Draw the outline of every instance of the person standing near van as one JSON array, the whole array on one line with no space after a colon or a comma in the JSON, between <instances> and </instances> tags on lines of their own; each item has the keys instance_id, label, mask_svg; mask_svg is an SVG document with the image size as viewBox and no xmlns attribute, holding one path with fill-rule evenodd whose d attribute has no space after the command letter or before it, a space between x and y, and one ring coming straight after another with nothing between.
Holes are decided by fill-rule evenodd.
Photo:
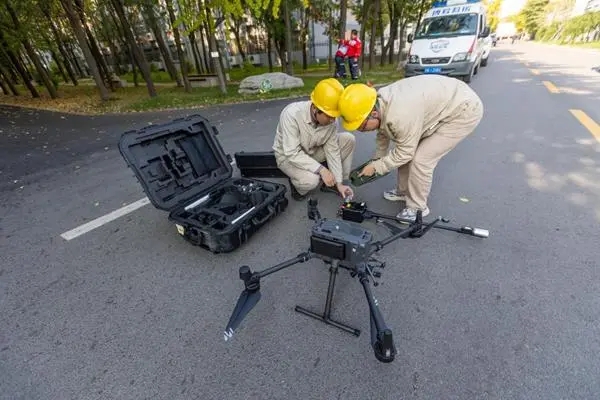
<instances>
[{"instance_id":1,"label":"person standing near van","mask_svg":"<svg viewBox=\"0 0 600 400\"><path fill-rule=\"evenodd\" d=\"M278 168L289 178L291 195L294 200L303 200L310 191L317 188L323 182L322 190L338 193L344 198L353 196L353 190L343 182L349 180L355 146L355 136L348 132L339 132L335 122L340 113L338 107L339 98L345 88L336 78L328 78L317 83L308 101L299 101L288 104L281 112L273 145L274 153Z\"/></svg>"},{"instance_id":2,"label":"person standing near van","mask_svg":"<svg viewBox=\"0 0 600 400\"><path fill-rule=\"evenodd\" d=\"M396 187L384 192L384 198L391 201L405 201L406 206L396 217L407 220L414 220L419 209L424 217L429 214L428 199L431 188L434 170L440 160L475 130L483 117L484 109L481 99L466 83L457 79L440 75L421 75L400 80L377 90L365 84L352 84L346 87L340 98L339 107L343 128L349 131L372 131L377 130L375 159L362 169L359 176L371 176L376 173L383 175L395 168L399 171ZM391 142L395 146L388 152Z\"/></svg>"}]
</instances>

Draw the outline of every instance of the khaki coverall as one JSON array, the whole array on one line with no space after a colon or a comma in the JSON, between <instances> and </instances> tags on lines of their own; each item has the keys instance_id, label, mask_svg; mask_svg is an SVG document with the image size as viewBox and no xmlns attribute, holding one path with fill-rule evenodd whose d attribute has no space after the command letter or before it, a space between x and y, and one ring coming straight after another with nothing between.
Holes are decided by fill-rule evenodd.
<instances>
[{"instance_id":1,"label":"khaki coverall","mask_svg":"<svg viewBox=\"0 0 600 400\"><path fill-rule=\"evenodd\" d=\"M482 118L484 110L483 104L477 94L463 81L438 75L422 75L401 80L378 90L378 105L382 120L376 139L377 150L375 156L378 160L373 162L376 172L381 174L389 172L394 168L398 168L397 192L406 196L406 207L423 210L427 209L427 201L431 188L434 169L441 158L475 130ZM396 146L387 153L391 141Z\"/></svg>"},{"instance_id":2,"label":"khaki coverall","mask_svg":"<svg viewBox=\"0 0 600 400\"><path fill-rule=\"evenodd\" d=\"M353 134L346 132L337 132L337 127L335 123L325 126L317 126L312 120L310 109L311 101L302 101L289 104L282 110L274 141L273 148L278 168L288 176L299 194L303 195L316 188L320 182L319 167L326 161L329 169L335 177L336 183L341 183L345 180L349 179L355 146L355 138Z\"/></svg>"}]
</instances>

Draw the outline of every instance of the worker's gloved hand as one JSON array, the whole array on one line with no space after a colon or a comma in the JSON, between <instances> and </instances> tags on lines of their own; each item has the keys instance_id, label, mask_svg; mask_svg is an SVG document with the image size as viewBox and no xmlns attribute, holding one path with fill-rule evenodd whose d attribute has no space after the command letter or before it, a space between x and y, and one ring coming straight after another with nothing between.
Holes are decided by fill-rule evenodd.
<instances>
[{"instance_id":1,"label":"worker's gloved hand","mask_svg":"<svg viewBox=\"0 0 600 400\"><path fill-rule=\"evenodd\" d=\"M327 168L323 167L319 170L319 174L321 177L326 186L331 187L336 183L335 178L333 174Z\"/></svg>"},{"instance_id":2,"label":"worker's gloved hand","mask_svg":"<svg viewBox=\"0 0 600 400\"><path fill-rule=\"evenodd\" d=\"M343 199L352 199L354 195L353 191L351 187L343 184L339 182L336 186L336 187Z\"/></svg>"}]
</instances>

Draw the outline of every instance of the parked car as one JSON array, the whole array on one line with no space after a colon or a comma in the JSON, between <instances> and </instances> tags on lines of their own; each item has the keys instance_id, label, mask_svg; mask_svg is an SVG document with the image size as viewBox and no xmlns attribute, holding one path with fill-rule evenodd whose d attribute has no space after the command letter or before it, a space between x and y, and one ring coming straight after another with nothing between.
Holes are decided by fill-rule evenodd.
<instances>
[{"instance_id":1,"label":"parked car","mask_svg":"<svg viewBox=\"0 0 600 400\"><path fill-rule=\"evenodd\" d=\"M483 40L483 53L482 51L481 61L480 65L483 67L487 66L488 61L491 50L491 49L494 45L490 35Z\"/></svg>"}]
</instances>

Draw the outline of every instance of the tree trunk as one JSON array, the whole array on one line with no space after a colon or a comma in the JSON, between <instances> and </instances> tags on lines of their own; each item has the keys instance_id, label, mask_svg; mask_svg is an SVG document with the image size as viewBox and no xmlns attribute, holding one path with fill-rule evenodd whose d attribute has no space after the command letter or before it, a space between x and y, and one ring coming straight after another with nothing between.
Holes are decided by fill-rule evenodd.
<instances>
[{"instance_id":1,"label":"tree trunk","mask_svg":"<svg viewBox=\"0 0 600 400\"><path fill-rule=\"evenodd\" d=\"M232 14L231 18L234 20L234 27L233 31L236 44L237 47L239 52L242 59L242 63L245 63L246 59L246 54L242 47L241 39L240 30L241 23L239 22L239 18L234 18Z\"/></svg>"},{"instance_id":2,"label":"tree trunk","mask_svg":"<svg viewBox=\"0 0 600 400\"><path fill-rule=\"evenodd\" d=\"M92 75L100 93L100 97L104 102L110 98L110 93L104 84L102 77L100 74L97 63L92 54L87 42L85 32L82 27L81 22L75 11L72 0L59 0L66 13L73 30L81 48Z\"/></svg>"},{"instance_id":3,"label":"tree trunk","mask_svg":"<svg viewBox=\"0 0 600 400\"><path fill-rule=\"evenodd\" d=\"M386 50L387 50L384 45L385 44L384 31L383 22L381 18L380 19L379 17L378 22L380 33L380 43L382 51L381 53L380 62L380 66L383 67L385 63Z\"/></svg>"},{"instance_id":4,"label":"tree trunk","mask_svg":"<svg viewBox=\"0 0 600 400\"><path fill-rule=\"evenodd\" d=\"M188 71L187 60L183 52L180 34L178 26L175 25L176 19L173 7L172 0L165 0L166 5L169 17L170 24L172 28L174 34L178 58L183 79L184 87L185 92L191 92L192 88L188 76Z\"/></svg>"},{"instance_id":5,"label":"tree trunk","mask_svg":"<svg viewBox=\"0 0 600 400\"><path fill-rule=\"evenodd\" d=\"M373 69L373 65L375 62L375 47L377 22L372 20L371 27L371 31L369 37L369 70ZM374 10L373 15L378 16L380 12L380 0L374 0Z\"/></svg>"},{"instance_id":6,"label":"tree trunk","mask_svg":"<svg viewBox=\"0 0 600 400\"><path fill-rule=\"evenodd\" d=\"M198 49L196 43L195 33L194 32L190 32L188 36L188 38L190 42L190 46L191 46L194 59L195 66L197 73L200 73L201 69L199 56Z\"/></svg>"},{"instance_id":7,"label":"tree trunk","mask_svg":"<svg viewBox=\"0 0 600 400\"><path fill-rule=\"evenodd\" d=\"M213 25L213 20L211 17L210 7L206 4L205 13L207 18L208 28L208 34L209 44L211 52L211 58L218 76L219 83L222 94L227 94L227 90L225 78L224 73L222 66L222 58L216 41L215 34L215 28Z\"/></svg>"},{"instance_id":8,"label":"tree trunk","mask_svg":"<svg viewBox=\"0 0 600 400\"><path fill-rule=\"evenodd\" d=\"M4 52L7 57L13 65L22 79L24 84L30 92L33 98L39 98L40 94L32 83L28 72L21 63L17 57L11 49L8 46L3 34L2 30L0 30L0 49L4 48Z\"/></svg>"},{"instance_id":9,"label":"tree trunk","mask_svg":"<svg viewBox=\"0 0 600 400\"><path fill-rule=\"evenodd\" d=\"M390 8L391 17L390 24L390 37L388 43L388 62L391 66L394 62L394 53L395 41L398 34L398 25L402 11L403 10L396 10L393 3L391 3Z\"/></svg>"},{"instance_id":10,"label":"tree trunk","mask_svg":"<svg viewBox=\"0 0 600 400\"><path fill-rule=\"evenodd\" d=\"M153 33L162 56L165 64L165 67L172 79L177 82L177 87L182 87L183 83L175 66L169 49L165 42L161 29L159 28L156 16L154 12L154 8L150 5L145 7L146 9L146 14L147 22L151 29Z\"/></svg>"},{"instance_id":11,"label":"tree trunk","mask_svg":"<svg viewBox=\"0 0 600 400\"><path fill-rule=\"evenodd\" d=\"M360 66L361 70L364 70L365 56L364 58L365 52L365 47L364 45L366 37L366 29L363 28L366 26L365 21L366 21L371 2L365 1L364 0L362 11L363 18L362 29L360 29L360 39L363 44L361 48L360 62Z\"/></svg>"},{"instance_id":12,"label":"tree trunk","mask_svg":"<svg viewBox=\"0 0 600 400\"><path fill-rule=\"evenodd\" d=\"M398 61L398 65L397 70L402 70L404 58L403 59L404 46L404 42L405 42L404 38L406 29L407 22L405 19L401 19L403 20L400 20L399 33L399 46Z\"/></svg>"},{"instance_id":13,"label":"tree trunk","mask_svg":"<svg viewBox=\"0 0 600 400\"><path fill-rule=\"evenodd\" d=\"M20 94L15 86L11 80L11 78L9 74L2 64L0 62L0 76L4 76L5 82L9 89L12 94L16 96L19 96Z\"/></svg>"},{"instance_id":14,"label":"tree trunk","mask_svg":"<svg viewBox=\"0 0 600 400\"><path fill-rule=\"evenodd\" d=\"M88 76L87 69L84 72L84 68L80 65L78 58L74 52L72 44L69 44L68 49L68 54L70 55L70 59L75 67L77 71L79 78L83 78L87 76ZM85 39L85 34L84 37Z\"/></svg>"},{"instance_id":15,"label":"tree trunk","mask_svg":"<svg viewBox=\"0 0 600 400\"><path fill-rule=\"evenodd\" d=\"M303 10L303 22L301 42L302 46L302 61L303 67L302 65L303 70L306 70L308 66L308 60L307 41L306 37L309 29L309 20L310 22L309 9L307 8Z\"/></svg>"},{"instance_id":16,"label":"tree trunk","mask_svg":"<svg viewBox=\"0 0 600 400\"><path fill-rule=\"evenodd\" d=\"M284 0L284 14L286 31L285 38L285 51L284 55L285 59L285 70L288 75L293 75L293 57L292 38L291 17L288 2L289 0Z\"/></svg>"},{"instance_id":17,"label":"tree trunk","mask_svg":"<svg viewBox=\"0 0 600 400\"><path fill-rule=\"evenodd\" d=\"M340 15L339 28L339 32L338 37L341 38L345 38L346 26L347 10L347 6L348 0L340 0Z\"/></svg>"},{"instance_id":18,"label":"tree trunk","mask_svg":"<svg viewBox=\"0 0 600 400\"><path fill-rule=\"evenodd\" d=\"M150 73L150 69L143 53L137 43L133 34L131 26L125 14L125 11L123 7L122 0L111 0L117 15L122 25L126 40L128 41L132 50L132 54L140 69L142 75L147 85L148 92L150 97L156 97L157 93Z\"/></svg>"},{"instance_id":19,"label":"tree trunk","mask_svg":"<svg viewBox=\"0 0 600 400\"><path fill-rule=\"evenodd\" d=\"M83 0L74 0L75 10L80 19L88 41L90 48L92 54L96 60L99 68L100 73L103 78L106 85L112 89L112 76L111 72L108 67L105 59L100 49L94 36L90 30L86 21L84 9Z\"/></svg>"},{"instance_id":20,"label":"tree trunk","mask_svg":"<svg viewBox=\"0 0 600 400\"><path fill-rule=\"evenodd\" d=\"M52 59L53 59L56 64L60 74L62 77L64 82L68 84L69 82L69 78L66 73L62 63L55 50L50 50ZM51 46L50 42L48 41L49 46Z\"/></svg>"},{"instance_id":21,"label":"tree trunk","mask_svg":"<svg viewBox=\"0 0 600 400\"><path fill-rule=\"evenodd\" d=\"M5 83L4 84L4 79L5 79L2 73L0 71L0 88L2 91L4 95L10 95L9 90Z\"/></svg>"},{"instance_id":22,"label":"tree trunk","mask_svg":"<svg viewBox=\"0 0 600 400\"><path fill-rule=\"evenodd\" d=\"M273 72L273 64L271 55L272 51L272 40L271 31L267 26L267 56L268 60L269 72Z\"/></svg>"},{"instance_id":23,"label":"tree trunk","mask_svg":"<svg viewBox=\"0 0 600 400\"><path fill-rule=\"evenodd\" d=\"M50 7L49 7L51 3L47 2L39 2L40 8L46 19L49 23L51 32L55 40L56 45L60 54L63 58L62 63L70 80L74 86L78 86L78 82L71 67L69 57L64 47L64 45L54 21L52 17ZM53 54L53 56L60 70L60 62L58 57ZM47 38L49 44L50 46L50 38ZM64 77L64 73L61 69L61 73ZM65 82L69 82L66 79Z\"/></svg>"},{"instance_id":24,"label":"tree trunk","mask_svg":"<svg viewBox=\"0 0 600 400\"><path fill-rule=\"evenodd\" d=\"M208 48L207 50L205 35L206 27L206 23L203 23L200 29L199 29L202 46L202 51L203 55L202 59L203 65L203 72L204 72L208 73L210 70Z\"/></svg>"}]
</instances>

